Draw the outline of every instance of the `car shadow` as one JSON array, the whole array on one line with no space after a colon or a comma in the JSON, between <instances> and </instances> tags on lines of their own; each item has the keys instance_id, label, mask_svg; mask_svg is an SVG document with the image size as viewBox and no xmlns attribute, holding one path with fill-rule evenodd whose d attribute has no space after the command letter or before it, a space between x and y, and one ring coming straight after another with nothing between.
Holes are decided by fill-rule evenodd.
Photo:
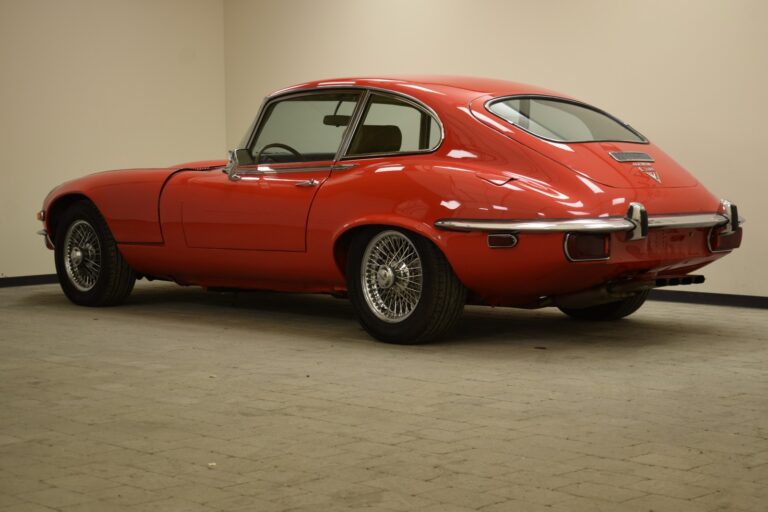
<instances>
[{"instance_id":1,"label":"car shadow","mask_svg":"<svg viewBox=\"0 0 768 512\"><path fill-rule=\"evenodd\" d=\"M349 300L320 295L253 291L233 292L207 292L197 287L182 287L170 284L139 285L125 304L115 308L97 309L75 308L94 316L96 311L109 311L111 315L161 319L183 319L185 325L221 325L224 321L242 328L276 333L301 325L309 326L322 324L324 333L337 334L339 342L359 342L372 340L358 324ZM607 346L617 350L658 345L673 345L680 337L707 333L712 331L705 321L690 322L682 318L642 310L629 318L613 322L587 322L573 320L555 309L529 310L467 306L454 333L445 339L417 348L423 350L469 347L475 349L513 347L526 347L545 350L594 346ZM37 307L59 307L70 305L58 287L44 286L21 299L24 305Z\"/></svg>"}]
</instances>

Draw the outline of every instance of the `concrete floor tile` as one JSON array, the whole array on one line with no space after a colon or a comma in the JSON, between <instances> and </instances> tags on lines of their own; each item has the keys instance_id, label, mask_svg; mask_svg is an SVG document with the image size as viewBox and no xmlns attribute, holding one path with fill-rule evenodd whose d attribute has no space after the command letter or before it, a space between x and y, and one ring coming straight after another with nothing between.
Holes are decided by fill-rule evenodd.
<instances>
[{"instance_id":1,"label":"concrete floor tile","mask_svg":"<svg viewBox=\"0 0 768 512\"><path fill-rule=\"evenodd\" d=\"M382 345L369 339L355 321L349 303L321 296L252 293L210 295L198 289L141 282L123 307L94 309L71 306L55 285L0 289L0 489L0 510L17 512L206 511L441 511L610 512L762 510L768 499L768 419L764 412L768 388L768 317L760 310L649 302L628 320L612 323L577 323L552 310L530 311L468 307L454 337L431 345L412 347Z\"/></svg>"}]
</instances>

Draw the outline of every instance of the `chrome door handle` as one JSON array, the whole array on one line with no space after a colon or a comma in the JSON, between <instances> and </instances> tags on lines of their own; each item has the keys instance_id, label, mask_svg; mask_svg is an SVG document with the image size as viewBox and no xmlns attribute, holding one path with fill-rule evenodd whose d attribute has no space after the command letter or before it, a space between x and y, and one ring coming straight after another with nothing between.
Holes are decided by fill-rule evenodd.
<instances>
[{"instance_id":1,"label":"chrome door handle","mask_svg":"<svg viewBox=\"0 0 768 512\"><path fill-rule=\"evenodd\" d=\"M297 183L296 186L299 187L312 187L316 186L320 184L320 181L315 179L310 179Z\"/></svg>"}]
</instances>

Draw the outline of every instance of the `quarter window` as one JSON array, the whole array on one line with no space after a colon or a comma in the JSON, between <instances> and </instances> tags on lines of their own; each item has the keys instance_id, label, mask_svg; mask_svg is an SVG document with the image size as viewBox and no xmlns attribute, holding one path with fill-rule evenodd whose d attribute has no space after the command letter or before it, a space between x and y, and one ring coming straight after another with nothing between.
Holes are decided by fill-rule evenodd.
<instances>
[{"instance_id":1,"label":"quarter window","mask_svg":"<svg viewBox=\"0 0 768 512\"><path fill-rule=\"evenodd\" d=\"M440 144L442 132L434 117L410 103L393 96L374 93L366 106L362 121L351 142L346 156L356 156L427 151L434 149Z\"/></svg>"},{"instance_id":2,"label":"quarter window","mask_svg":"<svg viewBox=\"0 0 768 512\"><path fill-rule=\"evenodd\" d=\"M337 151L356 104L360 96L359 92L308 94L284 99L273 103L267 107L259 131L251 148L251 153L255 163L278 163L324 161L334 160Z\"/></svg>"},{"instance_id":3,"label":"quarter window","mask_svg":"<svg viewBox=\"0 0 768 512\"><path fill-rule=\"evenodd\" d=\"M573 143L578 142L610 141L642 143L647 142L640 134L612 117L596 109L577 103L552 98L530 97L513 97L494 101L488 106L488 110L510 123L541 138L552 141Z\"/></svg>"}]
</instances>

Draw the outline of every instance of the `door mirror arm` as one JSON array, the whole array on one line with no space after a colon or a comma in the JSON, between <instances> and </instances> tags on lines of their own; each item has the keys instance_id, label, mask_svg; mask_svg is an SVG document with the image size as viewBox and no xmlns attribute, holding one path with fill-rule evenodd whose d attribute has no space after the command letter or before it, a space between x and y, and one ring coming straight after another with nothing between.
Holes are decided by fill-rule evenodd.
<instances>
[{"instance_id":1,"label":"door mirror arm","mask_svg":"<svg viewBox=\"0 0 768 512\"><path fill-rule=\"evenodd\" d=\"M227 175L231 181L238 181L242 177L238 174L238 170L241 165L247 165L253 162L249 150L242 148L233 150L229 151L228 156L228 162L222 171L227 174Z\"/></svg>"}]
</instances>

